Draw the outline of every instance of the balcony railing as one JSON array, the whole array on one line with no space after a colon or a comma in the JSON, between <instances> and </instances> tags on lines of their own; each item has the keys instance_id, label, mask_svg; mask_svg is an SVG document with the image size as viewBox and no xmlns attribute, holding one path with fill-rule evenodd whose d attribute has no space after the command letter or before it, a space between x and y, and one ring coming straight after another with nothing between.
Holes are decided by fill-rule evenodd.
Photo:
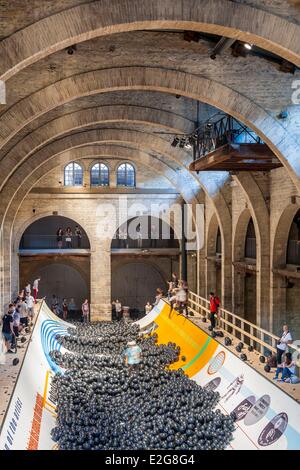
<instances>
[{"instance_id":1,"label":"balcony railing","mask_svg":"<svg viewBox=\"0 0 300 470\"><path fill-rule=\"evenodd\" d=\"M67 245L66 236L63 236L62 246L60 247L56 235L31 235L23 234L20 245L20 250L27 250L50 249L56 250L60 248L67 249L69 248L74 249L89 249L90 247L87 237L83 235L79 244L77 238L74 234L71 238L71 247Z\"/></svg>"},{"instance_id":2,"label":"balcony railing","mask_svg":"<svg viewBox=\"0 0 300 470\"><path fill-rule=\"evenodd\" d=\"M263 354L266 349L276 354L276 347L280 338L272 333L258 326L235 314L223 308L220 308L220 328L228 335L238 339L243 342L253 347L258 352ZM208 320L210 312L210 301L192 292L189 292L189 308L194 314L195 318L201 318L205 317ZM292 353L299 350L296 345L288 345Z\"/></svg>"}]
</instances>

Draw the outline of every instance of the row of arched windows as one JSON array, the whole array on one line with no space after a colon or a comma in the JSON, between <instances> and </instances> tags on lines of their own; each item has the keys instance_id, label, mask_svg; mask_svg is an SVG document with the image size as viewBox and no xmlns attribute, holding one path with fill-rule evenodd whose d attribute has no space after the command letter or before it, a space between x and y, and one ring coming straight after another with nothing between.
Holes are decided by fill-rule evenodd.
<instances>
[{"instance_id":1,"label":"row of arched windows","mask_svg":"<svg viewBox=\"0 0 300 470\"><path fill-rule=\"evenodd\" d=\"M109 186L110 182L110 174L109 169L107 165L103 163L96 163L91 167L90 174L90 183L91 187ZM67 165L64 170L64 186L83 186L83 169L81 165L75 162L72 162ZM135 170L133 166L129 163L123 163L118 166L116 173L117 177L117 185L127 187L135 187L136 182L135 179Z\"/></svg>"}]
</instances>

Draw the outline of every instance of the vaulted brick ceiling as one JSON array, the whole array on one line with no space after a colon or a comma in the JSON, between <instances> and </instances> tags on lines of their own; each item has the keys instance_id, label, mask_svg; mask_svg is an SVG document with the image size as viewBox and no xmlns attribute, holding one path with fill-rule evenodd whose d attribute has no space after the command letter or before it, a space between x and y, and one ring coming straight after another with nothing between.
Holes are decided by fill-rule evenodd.
<instances>
[{"instance_id":1,"label":"vaulted brick ceiling","mask_svg":"<svg viewBox=\"0 0 300 470\"><path fill-rule=\"evenodd\" d=\"M108 144L104 136L113 135L111 145L122 145L135 158L141 152L160 162L159 171L181 168L184 175L198 187L215 193L224 181L224 175L188 175L187 168L192 156L185 150L170 148L171 133L190 132L197 124L197 113L202 121L216 112L219 108L234 115L258 131L285 165L293 181L298 185L300 170L298 158L300 147L297 141L300 134L298 109L291 101L293 81L300 78L299 69L294 75L281 72L276 64L266 58L257 56L233 57L228 49L213 61L209 57L214 44L207 38L201 38L198 43L184 41L182 30L187 29L218 34L250 41L299 65L300 61L299 8L292 2L270 0L208 1L174 0L141 2L134 0L105 0L93 2L71 0L57 1L7 1L0 2L0 73L6 81L7 104L0 107L0 162L3 215L7 210L7 204L16 196L19 203L41 175L62 162L61 153L69 149L69 156L80 158L80 150L71 151L72 143L81 138L83 145L94 145L93 135L99 134L104 146ZM289 123L283 123L277 118L278 112L289 108ZM66 47L76 43L76 49L72 55L67 54ZM14 190L16 181L19 185L19 196ZM173 181L175 186L182 190L181 185ZM71 147L64 146L67 141L71 141Z\"/></svg>"}]
</instances>

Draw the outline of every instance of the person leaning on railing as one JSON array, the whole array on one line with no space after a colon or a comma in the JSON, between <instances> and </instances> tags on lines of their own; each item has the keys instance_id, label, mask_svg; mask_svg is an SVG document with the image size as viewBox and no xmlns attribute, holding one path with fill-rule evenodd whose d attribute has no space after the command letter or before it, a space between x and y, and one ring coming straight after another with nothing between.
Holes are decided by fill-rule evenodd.
<instances>
[{"instance_id":1,"label":"person leaning on railing","mask_svg":"<svg viewBox=\"0 0 300 470\"><path fill-rule=\"evenodd\" d=\"M283 324L283 333L277 345L277 363L278 365L282 363L282 354L288 350L288 345L292 344L293 342L292 336L290 332L287 324Z\"/></svg>"}]
</instances>

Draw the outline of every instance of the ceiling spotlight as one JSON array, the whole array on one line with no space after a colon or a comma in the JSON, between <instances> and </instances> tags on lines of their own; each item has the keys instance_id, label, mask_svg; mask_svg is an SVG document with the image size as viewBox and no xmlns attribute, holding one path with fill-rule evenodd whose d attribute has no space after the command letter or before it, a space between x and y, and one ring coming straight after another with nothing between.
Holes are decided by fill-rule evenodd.
<instances>
[{"instance_id":1,"label":"ceiling spotlight","mask_svg":"<svg viewBox=\"0 0 300 470\"><path fill-rule=\"evenodd\" d=\"M180 140L178 137L175 137L171 144L171 146L175 147L179 144Z\"/></svg>"},{"instance_id":2,"label":"ceiling spotlight","mask_svg":"<svg viewBox=\"0 0 300 470\"><path fill-rule=\"evenodd\" d=\"M244 47L248 50L251 50L252 48L252 44L248 43L244 43Z\"/></svg>"},{"instance_id":3,"label":"ceiling spotlight","mask_svg":"<svg viewBox=\"0 0 300 470\"><path fill-rule=\"evenodd\" d=\"M179 145L180 148L184 148L185 146L185 139L181 139Z\"/></svg>"},{"instance_id":4,"label":"ceiling spotlight","mask_svg":"<svg viewBox=\"0 0 300 470\"><path fill-rule=\"evenodd\" d=\"M76 51L76 45L72 45L72 46L66 48L68 49L66 49L68 54L71 55Z\"/></svg>"},{"instance_id":5,"label":"ceiling spotlight","mask_svg":"<svg viewBox=\"0 0 300 470\"><path fill-rule=\"evenodd\" d=\"M184 147L189 150L190 148L191 150L192 146L190 142L190 139L187 139L185 142Z\"/></svg>"}]
</instances>

